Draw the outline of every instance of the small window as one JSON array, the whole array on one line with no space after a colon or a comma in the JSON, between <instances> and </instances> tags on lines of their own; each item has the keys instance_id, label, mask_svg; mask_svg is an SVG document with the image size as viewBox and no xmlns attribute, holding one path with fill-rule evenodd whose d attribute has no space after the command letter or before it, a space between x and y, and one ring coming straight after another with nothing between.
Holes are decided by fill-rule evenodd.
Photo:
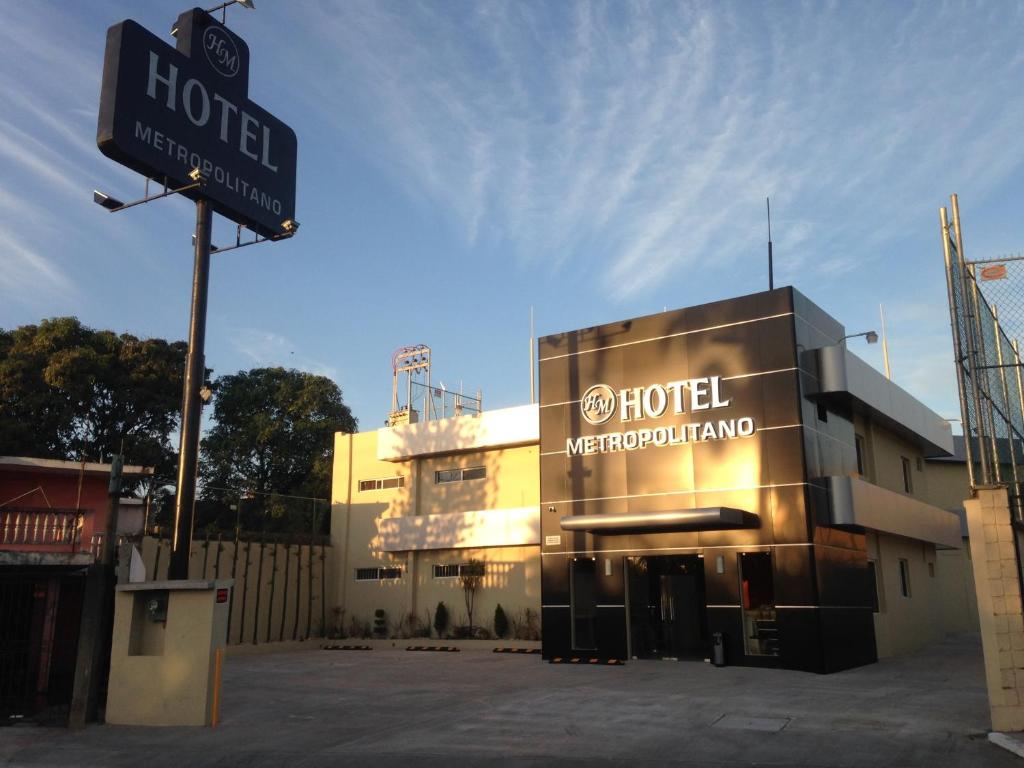
<instances>
[{"instance_id":1,"label":"small window","mask_svg":"<svg viewBox=\"0 0 1024 768\"><path fill-rule=\"evenodd\" d=\"M485 565L481 563L473 564L437 564L433 565L433 578L438 579L457 578L463 575L472 575L485 576Z\"/></svg>"},{"instance_id":2,"label":"small window","mask_svg":"<svg viewBox=\"0 0 1024 768\"><path fill-rule=\"evenodd\" d=\"M909 598L911 595L911 589L909 563L906 559L899 559L900 591L902 597Z\"/></svg>"},{"instance_id":3,"label":"small window","mask_svg":"<svg viewBox=\"0 0 1024 768\"><path fill-rule=\"evenodd\" d=\"M375 581L400 579L402 574L402 569L399 567L372 567L368 568L357 568L355 571L355 581Z\"/></svg>"},{"instance_id":4,"label":"small window","mask_svg":"<svg viewBox=\"0 0 1024 768\"><path fill-rule=\"evenodd\" d=\"M404 486L404 476L398 476L389 478L366 480L359 481L359 492L386 489L400 488Z\"/></svg>"},{"instance_id":5,"label":"small window","mask_svg":"<svg viewBox=\"0 0 1024 768\"><path fill-rule=\"evenodd\" d=\"M880 613L880 605L878 589L876 566L876 562L872 560L868 560L868 577L871 603L873 612Z\"/></svg>"},{"instance_id":6,"label":"small window","mask_svg":"<svg viewBox=\"0 0 1024 768\"><path fill-rule=\"evenodd\" d=\"M901 460L903 476L904 492L908 494L913 493L913 488L912 473L910 461L907 457L901 457Z\"/></svg>"},{"instance_id":7,"label":"small window","mask_svg":"<svg viewBox=\"0 0 1024 768\"><path fill-rule=\"evenodd\" d=\"M459 570L460 566L457 564L435 564L433 567L433 578L437 579L442 578L457 578L459 574Z\"/></svg>"},{"instance_id":8,"label":"small window","mask_svg":"<svg viewBox=\"0 0 1024 768\"><path fill-rule=\"evenodd\" d=\"M824 404L818 402L817 407L817 417L819 421L827 423L828 419L828 412Z\"/></svg>"},{"instance_id":9,"label":"small window","mask_svg":"<svg viewBox=\"0 0 1024 768\"><path fill-rule=\"evenodd\" d=\"M470 480L483 479L486 475L486 468L482 467L476 467L441 470L435 472L435 483L440 484Z\"/></svg>"},{"instance_id":10,"label":"small window","mask_svg":"<svg viewBox=\"0 0 1024 768\"><path fill-rule=\"evenodd\" d=\"M856 463L857 461L857 472L862 478L865 474L864 467L864 438L860 435L855 435Z\"/></svg>"}]
</instances>

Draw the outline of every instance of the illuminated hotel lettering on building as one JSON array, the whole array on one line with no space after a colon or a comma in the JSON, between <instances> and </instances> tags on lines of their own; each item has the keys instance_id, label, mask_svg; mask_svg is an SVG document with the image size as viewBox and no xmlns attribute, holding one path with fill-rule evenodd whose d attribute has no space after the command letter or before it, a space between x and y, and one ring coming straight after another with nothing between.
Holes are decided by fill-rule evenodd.
<instances>
[{"instance_id":1,"label":"illuminated hotel lettering on building","mask_svg":"<svg viewBox=\"0 0 1024 768\"><path fill-rule=\"evenodd\" d=\"M619 420L624 423L715 409L729 406L732 400L722 397L720 376L711 376L672 381L662 384L620 389L617 393L606 384L596 384L587 389L580 401L580 411L585 421L596 426L605 424L618 412ZM731 419L710 420L567 438L566 451L568 456L638 450L649 447L661 447L716 440L750 437L757 431L751 416Z\"/></svg>"},{"instance_id":2,"label":"illuminated hotel lettering on building","mask_svg":"<svg viewBox=\"0 0 1024 768\"><path fill-rule=\"evenodd\" d=\"M285 233L283 222L294 218L297 141L292 129L248 98L249 49L242 40L198 7L179 16L176 50L130 19L110 28L107 38L97 140L101 152L144 175L176 185L188 184L190 171L197 168L207 179L204 189L188 191L190 197L204 196L212 201L215 211L267 237Z\"/></svg>"}]
</instances>

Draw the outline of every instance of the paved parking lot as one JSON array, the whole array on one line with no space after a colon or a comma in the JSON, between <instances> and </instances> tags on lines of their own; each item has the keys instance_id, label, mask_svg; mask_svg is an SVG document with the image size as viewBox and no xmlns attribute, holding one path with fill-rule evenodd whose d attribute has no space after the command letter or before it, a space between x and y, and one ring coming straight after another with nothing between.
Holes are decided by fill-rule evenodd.
<instances>
[{"instance_id":1,"label":"paved parking lot","mask_svg":"<svg viewBox=\"0 0 1024 768\"><path fill-rule=\"evenodd\" d=\"M26 726L0 728L0 761L10 765L171 767L192 766L333 766L578 765L787 766L1020 766L1020 759L986 742L987 713L979 641L973 636L953 638L920 654L828 676L782 671L715 667L695 662L635 662L620 668L544 664L538 657L473 651L456 653L325 651L313 650L229 659L225 669L223 723L216 729L151 728L96 726L79 733Z\"/></svg>"}]
</instances>

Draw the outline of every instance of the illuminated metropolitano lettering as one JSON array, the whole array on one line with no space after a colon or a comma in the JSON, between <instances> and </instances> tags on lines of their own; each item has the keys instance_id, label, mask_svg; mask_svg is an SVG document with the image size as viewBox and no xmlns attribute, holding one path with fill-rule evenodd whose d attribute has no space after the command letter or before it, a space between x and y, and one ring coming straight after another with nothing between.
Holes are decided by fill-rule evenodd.
<instances>
[{"instance_id":1,"label":"illuminated metropolitano lettering","mask_svg":"<svg viewBox=\"0 0 1024 768\"><path fill-rule=\"evenodd\" d=\"M639 450L649 447L664 447L719 440L752 437L757 432L754 421L750 416L741 418L673 425L586 436L568 438L566 444L567 456L571 456Z\"/></svg>"}]
</instances>

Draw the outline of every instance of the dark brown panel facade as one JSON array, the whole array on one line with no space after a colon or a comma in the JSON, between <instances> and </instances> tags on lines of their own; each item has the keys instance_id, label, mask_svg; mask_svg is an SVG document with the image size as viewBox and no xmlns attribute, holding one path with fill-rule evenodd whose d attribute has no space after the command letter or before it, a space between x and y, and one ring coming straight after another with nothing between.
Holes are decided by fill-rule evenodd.
<instances>
[{"instance_id":1,"label":"dark brown panel facade","mask_svg":"<svg viewBox=\"0 0 1024 768\"><path fill-rule=\"evenodd\" d=\"M874 659L873 629L865 624L859 599L864 539L830 530L816 533L820 476L847 473L856 458L849 414L823 413L809 396L817 390L817 372L808 350L840 341L844 327L793 289L782 289L546 337L539 341L542 586L545 658L586 653L618 658L711 656L714 642L721 639L729 663L829 671ZM648 532L564 530L563 517L636 514L722 508L743 511L743 524ZM823 628L852 625L868 647L825 649ZM574 608L573 573L586 573L588 601L597 583L596 619ZM823 604L832 610L827 624L819 615ZM840 601L849 615L836 614ZM849 576L851 588L839 588Z\"/></svg>"}]
</instances>

